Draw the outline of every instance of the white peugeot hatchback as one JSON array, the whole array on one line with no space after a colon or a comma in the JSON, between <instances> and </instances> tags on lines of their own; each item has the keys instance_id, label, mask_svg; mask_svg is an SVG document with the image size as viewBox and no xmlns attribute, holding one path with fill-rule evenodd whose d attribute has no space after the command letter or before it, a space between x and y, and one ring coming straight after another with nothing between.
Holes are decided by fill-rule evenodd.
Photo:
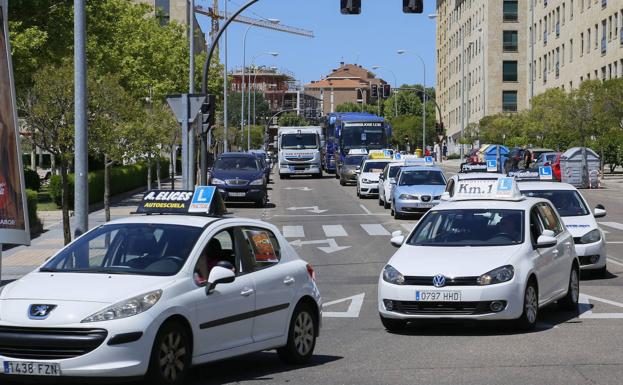
<instances>
[{"instance_id":1,"label":"white peugeot hatchback","mask_svg":"<svg viewBox=\"0 0 623 385\"><path fill-rule=\"evenodd\" d=\"M393 233L392 244L400 248L389 261L380 274L378 292L378 309L382 323L390 331L402 330L409 322L421 319L448 318L486 320L516 320L521 329L535 328L539 308L556 301L566 309L577 309L579 293L579 262L574 249L572 236L563 224L559 215L548 200L522 197L512 177L495 180L460 181L453 199L434 207L424 216L406 239L399 232Z\"/></svg>"},{"instance_id":2,"label":"white peugeot hatchback","mask_svg":"<svg viewBox=\"0 0 623 385\"><path fill-rule=\"evenodd\" d=\"M117 220L91 230L63 249L41 267L22 278L0 289L0 373L9 378L15 375L87 377L131 377L147 375L150 384L181 384L190 366L257 351L276 348L279 355L285 362L300 364L309 359L313 353L321 321L321 299L312 267L302 260L274 226L258 220L178 215L151 215Z\"/></svg>"}]
</instances>

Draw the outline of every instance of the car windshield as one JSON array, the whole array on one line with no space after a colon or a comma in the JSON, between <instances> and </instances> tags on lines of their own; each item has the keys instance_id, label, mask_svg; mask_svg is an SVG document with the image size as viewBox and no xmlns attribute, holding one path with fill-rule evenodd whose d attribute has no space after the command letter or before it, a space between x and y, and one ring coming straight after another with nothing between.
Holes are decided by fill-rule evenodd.
<instances>
[{"instance_id":1,"label":"car windshield","mask_svg":"<svg viewBox=\"0 0 623 385\"><path fill-rule=\"evenodd\" d=\"M247 157L222 157L217 160L214 165L214 170L250 170L259 170L258 162L255 158Z\"/></svg>"},{"instance_id":2,"label":"car windshield","mask_svg":"<svg viewBox=\"0 0 623 385\"><path fill-rule=\"evenodd\" d=\"M452 210L444 210L432 211L422 219L407 243L414 246L507 246L521 244L524 238L524 214L522 210L486 209L456 209Z\"/></svg>"},{"instance_id":3,"label":"car windshield","mask_svg":"<svg viewBox=\"0 0 623 385\"><path fill-rule=\"evenodd\" d=\"M391 178L393 178L397 176L399 169L400 171L400 166L389 167L388 177Z\"/></svg>"},{"instance_id":4,"label":"car windshield","mask_svg":"<svg viewBox=\"0 0 623 385\"><path fill-rule=\"evenodd\" d=\"M441 172L440 171L426 170L412 170L410 171L403 171L400 176L399 185L405 185L409 186L416 185L438 185L445 186L446 183Z\"/></svg>"},{"instance_id":5,"label":"car windshield","mask_svg":"<svg viewBox=\"0 0 623 385\"><path fill-rule=\"evenodd\" d=\"M388 162L366 162L363 168L363 172L379 173L382 172L387 163Z\"/></svg>"},{"instance_id":6,"label":"car windshield","mask_svg":"<svg viewBox=\"0 0 623 385\"><path fill-rule=\"evenodd\" d=\"M550 200L562 217L582 216L591 214L589 210L585 204L578 191L572 190L535 190L533 191L522 191L522 194L531 197L541 198Z\"/></svg>"},{"instance_id":7,"label":"car windshield","mask_svg":"<svg viewBox=\"0 0 623 385\"><path fill-rule=\"evenodd\" d=\"M286 134L282 135L281 140L281 145L283 149L314 149L318 148L317 134L307 133L302 134Z\"/></svg>"},{"instance_id":8,"label":"car windshield","mask_svg":"<svg viewBox=\"0 0 623 385\"><path fill-rule=\"evenodd\" d=\"M363 156L347 156L344 161L344 164L347 165L351 166L353 165L357 165L361 164L361 161L366 157L362 155Z\"/></svg>"},{"instance_id":9,"label":"car windshield","mask_svg":"<svg viewBox=\"0 0 623 385\"><path fill-rule=\"evenodd\" d=\"M164 224L119 224L115 225L104 225L80 238L63 250L40 269L41 272L85 273L106 274L122 274L168 276L174 275L181 269L202 232L202 228L188 226Z\"/></svg>"}]
</instances>

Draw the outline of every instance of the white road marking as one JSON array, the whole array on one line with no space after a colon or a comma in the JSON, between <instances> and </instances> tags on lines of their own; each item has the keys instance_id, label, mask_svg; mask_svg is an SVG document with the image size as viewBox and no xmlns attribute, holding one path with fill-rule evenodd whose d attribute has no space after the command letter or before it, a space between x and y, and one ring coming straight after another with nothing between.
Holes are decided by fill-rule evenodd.
<instances>
[{"instance_id":1,"label":"white road marking","mask_svg":"<svg viewBox=\"0 0 623 385\"><path fill-rule=\"evenodd\" d=\"M585 294L580 294L579 301L580 307L581 309L579 318L604 319L623 319L623 312L619 313L595 313L591 310L590 301L591 300L604 303L621 308L623 308L623 303L618 302L606 299Z\"/></svg>"},{"instance_id":2,"label":"white road marking","mask_svg":"<svg viewBox=\"0 0 623 385\"><path fill-rule=\"evenodd\" d=\"M368 209L367 209L362 203L360 206L366 214L370 215L373 213Z\"/></svg>"},{"instance_id":3,"label":"white road marking","mask_svg":"<svg viewBox=\"0 0 623 385\"><path fill-rule=\"evenodd\" d=\"M303 226L283 226L283 230L282 232L284 237L287 238L304 238L305 234Z\"/></svg>"},{"instance_id":4,"label":"white road marking","mask_svg":"<svg viewBox=\"0 0 623 385\"><path fill-rule=\"evenodd\" d=\"M314 189L307 187L287 187L289 188L284 188L284 190L293 190L306 191L310 191L314 190Z\"/></svg>"},{"instance_id":5,"label":"white road marking","mask_svg":"<svg viewBox=\"0 0 623 385\"><path fill-rule=\"evenodd\" d=\"M368 235L375 236L381 235L382 236L387 236L392 235L380 224L362 224L360 225Z\"/></svg>"},{"instance_id":6,"label":"white road marking","mask_svg":"<svg viewBox=\"0 0 623 385\"><path fill-rule=\"evenodd\" d=\"M346 249L350 248L352 246L339 246L335 240L336 239L330 238L332 239L321 240L303 241L298 239L289 243L293 246L297 246L299 247L303 245L327 244L329 246L323 247L316 247L320 250L328 254L329 254Z\"/></svg>"},{"instance_id":7,"label":"white road marking","mask_svg":"<svg viewBox=\"0 0 623 385\"><path fill-rule=\"evenodd\" d=\"M342 225L323 225L323 230L326 236L330 238L335 237L344 237L349 236Z\"/></svg>"},{"instance_id":8,"label":"white road marking","mask_svg":"<svg viewBox=\"0 0 623 385\"><path fill-rule=\"evenodd\" d=\"M290 210L289 211L303 210L317 214L323 213L329 210L320 210L318 206L311 206L309 207L291 207L286 210Z\"/></svg>"},{"instance_id":9,"label":"white road marking","mask_svg":"<svg viewBox=\"0 0 623 385\"><path fill-rule=\"evenodd\" d=\"M357 213L353 214L346 213L342 214L320 214L316 215L304 214L294 214L290 215L284 214L277 214L272 217L329 217L338 217L361 216L368 216L371 214L363 214ZM390 216L390 214L388 213L372 213L372 215L377 216Z\"/></svg>"},{"instance_id":10,"label":"white road marking","mask_svg":"<svg viewBox=\"0 0 623 385\"><path fill-rule=\"evenodd\" d=\"M617 230L623 230L623 224L616 222L599 222L600 225L602 225L613 228Z\"/></svg>"},{"instance_id":11,"label":"white road marking","mask_svg":"<svg viewBox=\"0 0 623 385\"><path fill-rule=\"evenodd\" d=\"M323 305L323 317L336 318L358 318L364 301L365 293L362 293L357 295L325 303ZM329 306L341 303L347 301L351 301L348 309L344 312L330 312L324 311L325 308Z\"/></svg>"},{"instance_id":12,"label":"white road marking","mask_svg":"<svg viewBox=\"0 0 623 385\"><path fill-rule=\"evenodd\" d=\"M417 224L401 224L401 225L406 231L411 232L415 226Z\"/></svg>"},{"instance_id":13,"label":"white road marking","mask_svg":"<svg viewBox=\"0 0 623 385\"><path fill-rule=\"evenodd\" d=\"M605 243L610 244L623 244L623 241L608 241Z\"/></svg>"},{"instance_id":14,"label":"white road marking","mask_svg":"<svg viewBox=\"0 0 623 385\"><path fill-rule=\"evenodd\" d=\"M607 260L607 261L616 265L622 266L623 268L623 263L616 260L612 258L608 257Z\"/></svg>"}]
</instances>

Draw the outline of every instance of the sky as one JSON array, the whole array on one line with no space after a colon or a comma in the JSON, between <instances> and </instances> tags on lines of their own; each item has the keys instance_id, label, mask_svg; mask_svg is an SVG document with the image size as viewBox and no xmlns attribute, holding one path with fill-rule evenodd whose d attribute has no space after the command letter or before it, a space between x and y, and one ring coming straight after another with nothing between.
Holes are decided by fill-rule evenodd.
<instances>
[{"instance_id":1,"label":"sky","mask_svg":"<svg viewBox=\"0 0 623 385\"><path fill-rule=\"evenodd\" d=\"M403 14L402 9L402 0L362 0L362 13L358 15L341 15L339 0L261 0L242 13L249 18L279 19L281 24L313 31L316 37L310 38L254 27L250 31L247 38L247 66L253 57L264 52L278 52L279 56L262 55L256 60L257 65L275 66L293 72L297 80L304 84L314 80L319 80L338 67L341 61L363 65L369 69L376 65L383 67L372 71L392 85L396 80L397 85L423 83L423 71L421 62L415 54L419 54L426 64L426 85L432 87L435 83L435 20L428 19L427 15L435 13L435 0L424 0L425 9L423 14ZM230 69L242 66L243 35L248 26L244 24L232 23L228 29L228 65ZM244 4L247 0L221 0L219 6L223 9L224 1L228 1L228 11L232 12ZM202 15L197 16L203 31L209 31L210 19ZM195 0L196 4L206 8L212 5L213 0ZM403 55L396 54L399 49L409 51ZM224 55L221 49L221 62Z\"/></svg>"}]
</instances>

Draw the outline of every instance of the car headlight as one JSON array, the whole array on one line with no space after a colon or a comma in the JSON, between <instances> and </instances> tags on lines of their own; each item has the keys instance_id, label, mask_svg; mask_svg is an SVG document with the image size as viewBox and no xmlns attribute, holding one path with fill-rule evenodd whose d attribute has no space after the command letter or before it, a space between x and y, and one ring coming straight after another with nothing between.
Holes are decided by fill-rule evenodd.
<instances>
[{"instance_id":1,"label":"car headlight","mask_svg":"<svg viewBox=\"0 0 623 385\"><path fill-rule=\"evenodd\" d=\"M80 322L84 323L106 321L130 317L146 311L155 305L161 297L162 293L162 290L155 290L117 303L102 310L88 317Z\"/></svg>"},{"instance_id":2,"label":"car headlight","mask_svg":"<svg viewBox=\"0 0 623 385\"><path fill-rule=\"evenodd\" d=\"M576 243L581 244L588 244L597 242L601 240L601 234L599 230L595 229L590 231L581 237Z\"/></svg>"},{"instance_id":3,"label":"car headlight","mask_svg":"<svg viewBox=\"0 0 623 385\"><path fill-rule=\"evenodd\" d=\"M222 180L217 178L214 178L211 180L211 184L214 185L219 185L224 184L226 183Z\"/></svg>"},{"instance_id":4,"label":"car headlight","mask_svg":"<svg viewBox=\"0 0 623 385\"><path fill-rule=\"evenodd\" d=\"M401 194L399 197L399 199L404 200L418 200L419 198L417 196L409 194Z\"/></svg>"},{"instance_id":5,"label":"car headlight","mask_svg":"<svg viewBox=\"0 0 623 385\"><path fill-rule=\"evenodd\" d=\"M390 265L386 265L383 271L383 280L386 282L398 285L403 285L405 280L403 275L400 272Z\"/></svg>"},{"instance_id":6,"label":"car headlight","mask_svg":"<svg viewBox=\"0 0 623 385\"><path fill-rule=\"evenodd\" d=\"M262 185L264 184L264 180L261 178L259 179L257 179L251 182L250 185Z\"/></svg>"},{"instance_id":7,"label":"car headlight","mask_svg":"<svg viewBox=\"0 0 623 385\"><path fill-rule=\"evenodd\" d=\"M509 281L513 278L514 274L514 269L512 265L507 265L495 269L484 274L478 277L477 281L478 285L489 285L501 283Z\"/></svg>"}]
</instances>

